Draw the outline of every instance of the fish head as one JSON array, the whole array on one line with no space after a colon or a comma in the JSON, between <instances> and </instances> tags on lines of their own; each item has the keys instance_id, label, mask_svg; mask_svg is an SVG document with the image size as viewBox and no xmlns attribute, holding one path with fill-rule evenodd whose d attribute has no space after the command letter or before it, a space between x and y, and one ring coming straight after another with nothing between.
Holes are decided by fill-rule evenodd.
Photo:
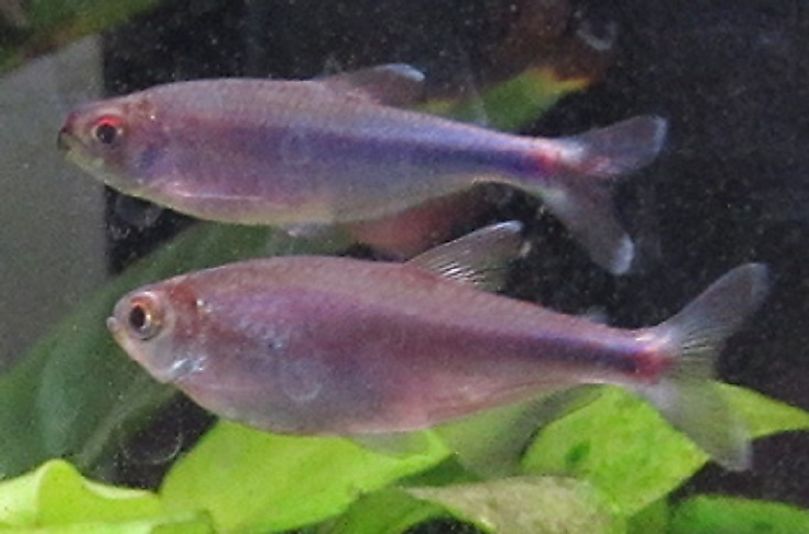
<instances>
[{"instance_id":1,"label":"fish head","mask_svg":"<svg viewBox=\"0 0 809 534\"><path fill-rule=\"evenodd\" d=\"M189 289L181 284L170 284L162 283L136 290L122 297L115 306L112 314L107 320L107 327L119 345L138 363L157 380L164 383L176 383L205 370L207 358L201 339L202 303Z\"/></svg>"},{"instance_id":2,"label":"fish head","mask_svg":"<svg viewBox=\"0 0 809 534\"><path fill-rule=\"evenodd\" d=\"M108 185L124 193L140 196L150 187L154 169L167 147L167 137L161 123L157 107L151 98L146 93L136 93L129 96L84 104L70 112L58 134L58 146L65 154L67 158Z\"/></svg>"}]
</instances>

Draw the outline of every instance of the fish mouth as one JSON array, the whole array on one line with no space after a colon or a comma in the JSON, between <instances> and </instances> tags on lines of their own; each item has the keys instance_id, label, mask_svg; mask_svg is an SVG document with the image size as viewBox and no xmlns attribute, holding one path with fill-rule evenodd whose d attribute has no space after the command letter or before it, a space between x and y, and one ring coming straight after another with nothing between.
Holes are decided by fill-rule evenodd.
<instances>
[{"instance_id":1,"label":"fish mouth","mask_svg":"<svg viewBox=\"0 0 809 534\"><path fill-rule=\"evenodd\" d=\"M74 137L70 134L66 127L64 127L58 132L57 141L57 146L60 151L66 152L70 150L76 142Z\"/></svg>"},{"instance_id":2,"label":"fish mouth","mask_svg":"<svg viewBox=\"0 0 809 534\"><path fill-rule=\"evenodd\" d=\"M116 318L111 316L106 319L106 325L108 329L113 336L117 338L117 334L121 329L120 323Z\"/></svg>"}]
</instances>

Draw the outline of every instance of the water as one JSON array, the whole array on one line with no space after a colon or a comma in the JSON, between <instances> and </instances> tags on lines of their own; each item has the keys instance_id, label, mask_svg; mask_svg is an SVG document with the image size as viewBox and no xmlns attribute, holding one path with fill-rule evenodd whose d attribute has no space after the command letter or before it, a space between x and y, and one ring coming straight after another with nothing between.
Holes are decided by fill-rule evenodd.
<instances>
[{"instance_id":1,"label":"water","mask_svg":"<svg viewBox=\"0 0 809 534\"><path fill-rule=\"evenodd\" d=\"M526 133L554 136L577 132L639 114L656 113L670 120L670 137L657 163L618 185L616 198L623 218L642 249L643 261L639 274L616 279L592 264L533 198L498 190L470 225L516 217L526 225L533 251L515 267L507 293L565 312L583 314L595 308L614 326L652 325L669 316L722 273L749 260L769 263L776 285L763 310L728 344L720 363L721 378L809 410L806 314L809 223L805 110L809 19L801 3L786 1L711 2L697 9L687 2L454 1L445 3L359 0L341 3L224 1L166 1L103 32L62 44L0 76L0 199L0 303L0 359L7 370L58 323L66 334L87 324L72 314L97 290L149 251L164 249L170 237L194 224L185 217L127 202L63 160L54 143L66 110L76 103L176 80L230 76L311 77L378 63L409 62L425 69L438 91L473 93L492 80L501 80L523 65L538 41L547 63L592 79L589 90L572 93L522 129ZM156 485L155 464L168 464L210 421L189 403L182 403L182 416L156 417L152 400L130 397L117 400L140 416L99 415L85 426L109 429L114 452L87 459L87 470L121 483ZM757 441L753 471L730 475L711 465L675 493L676 498L711 492L786 502L809 508L809 437L795 432ZM97 379L81 371L57 387L78 389L89 407L113 401L129 382L117 374L125 359L103 360ZM53 454L69 455L82 447L82 432L74 408L64 407L71 414L72 434L17 453L1 472ZM32 385L70 375L71 363L57 359L25 374ZM23 42L28 28L0 22L0 44ZM35 432L47 416L35 411L21 417L13 432ZM106 344L102 323L95 332L63 346L65 354L84 343L96 351L90 337ZM141 428L136 441L123 444L118 418ZM196 422L200 431L171 427L184 417ZM186 255L204 257L205 238ZM61 391L41 394L37 405L49 409L42 399L63 396ZM485 110L473 109L474 121L488 120ZM109 290L109 303L130 287ZM224 255L250 248L236 243ZM144 446L151 430L157 446ZM149 474L138 473L138 464L148 464Z\"/></svg>"}]
</instances>

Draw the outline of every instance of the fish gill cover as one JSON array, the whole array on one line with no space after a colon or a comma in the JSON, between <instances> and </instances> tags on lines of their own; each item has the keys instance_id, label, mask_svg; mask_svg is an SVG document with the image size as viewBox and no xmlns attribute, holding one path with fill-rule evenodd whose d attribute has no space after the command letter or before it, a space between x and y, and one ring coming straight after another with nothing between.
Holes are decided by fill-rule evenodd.
<instances>
[{"instance_id":1,"label":"fish gill cover","mask_svg":"<svg viewBox=\"0 0 809 534\"><path fill-rule=\"evenodd\" d=\"M646 403L617 388L605 388L562 403L523 456L520 475L485 480L459 466L438 437L428 435L430 446L418 455L393 457L369 451L341 439L296 438L255 431L232 423L218 422L195 443L170 444L166 451L132 450L131 437L146 426L173 392L150 381L118 351L103 326L115 300L128 290L168 276L247 257L329 251L330 244L294 240L274 231L204 224L186 231L130 268L61 323L0 380L0 394L7 409L0 414L0 468L10 478L45 462L40 468L1 484L2 526L132 532L276 531L307 526L321 532L401 532L427 521L453 517L488 532L683 532L750 531L797 532L807 529L808 513L786 504L716 496L693 496L700 488L685 482L702 469L697 479L710 475L705 454L672 428ZM688 253L678 248L682 240L667 240L665 218L659 232L667 264L652 267L640 280L615 282L595 271L570 276L571 248L555 254L565 239L530 228L542 249L517 268L513 291L534 297L539 291L546 306L574 309L581 300L569 295L584 292L641 304L655 292L654 283L678 286L665 311L643 305L616 313L614 321L645 325L668 314L710 277L707 271L688 289L682 275L664 276L677 265L685 272L700 272L695 263L714 275L735 262L705 253L711 241L686 229L683 239L692 243ZM527 124L559 96L586 87L586 82L551 85L554 76L525 71L527 82L492 68L491 91L482 90L486 116L503 127ZM756 437L809 427L807 413L743 388L722 386L722 394ZM684 9L679 14L640 6L636 30L666 35L656 24L700 24L704 32L746 31L744 13L696 20ZM82 479L73 468L51 458L66 457L89 477L134 483L126 464L156 464L168 474L149 493L113 488ZM549 2L549 28L565 27L573 12L567 2ZM569 102L581 114L602 101L610 83ZM524 119L514 119L518 107L512 97L485 97L518 86L514 98L528 97ZM666 196L668 202L692 215L695 209L677 195L697 193L695 189ZM555 272L572 279L565 286L538 282L538 278ZM318 12L287 10L288 20L317 21ZM467 432L481 440L497 425L484 421ZM566 47L549 32L540 34L554 54ZM167 430L154 428L137 438L154 444ZM478 104L444 104L442 109L468 113ZM545 117L546 124L562 121L560 106ZM722 477L701 487L722 491ZM730 256L738 264L750 253L734 252ZM519 206L503 209L506 214L531 211ZM658 92L642 98L675 100ZM677 150L673 165L689 159ZM750 224L732 209L744 231ZM736 343L725 352L748 352ZM502 41L510 46L521 40L510 36ZM774 7L766 20L776 20L779 11ZM168 421L170 435L179 419ZM723 493L739 491L726 483ZM155 15L166 24L166 11ZM333 24L334 13L327 10L326 18ZM536 274L519 277L530 267ZM689 221L701 229L698 216ZM571 263L586 267L585 258ZM180 432L179 441L192 440Z\"/></svg>"}]
</instances>

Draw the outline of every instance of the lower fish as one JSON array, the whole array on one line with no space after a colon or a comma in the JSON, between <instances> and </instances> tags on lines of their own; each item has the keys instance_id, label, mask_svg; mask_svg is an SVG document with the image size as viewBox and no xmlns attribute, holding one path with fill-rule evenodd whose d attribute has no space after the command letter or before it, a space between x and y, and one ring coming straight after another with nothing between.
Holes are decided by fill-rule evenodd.
<instances>
[{"instance_id":1,"label":"lower fish","mask_svg":"<svg viewBox=\"0 0 809 534\"><path fill-rule=\"evenodd\" d=\"M143 287L121 298L108 321L108 328L125 351L159 381L171 383L203 407L223 417L280 433L366 437L408 433L583 384L617 384L645 396L674 424L725 467L740 470L749 464L749 443L744 430L711 381L715 359L724 342L759 305L768 291L766 266L748 263L727 273L675 316L657 326L634 329L615 328L492 293L503 282L504 264L521 250L520 225L512 222L491 226L429 251L403 264L328 257L290 257L252 260L188 274Z\"/></svg>"},{"instance_id":2,"label":"lower fish","mask_svg":"<svg viewBox=\"0 0 809 534\"><path fill-rule=\"evenodd\" d=\"M481 183L500 183L538 195L598 264L619 275L631 269L635 245L615 217L607 185L612 179L644 167L656 157L664 143L667 121L656 116L642 116L579 135L557 139L517 136L402 108L420 100L424 75L409 65L393 64L312 80L217 79L171 83L120 97L83 105L70 113L59 133L59 145L70 159L117 190L204 219L233 223L269 225L290 228L348 224L385 218L434 200L464 192Z\"/></svg>"}]
</instances>

